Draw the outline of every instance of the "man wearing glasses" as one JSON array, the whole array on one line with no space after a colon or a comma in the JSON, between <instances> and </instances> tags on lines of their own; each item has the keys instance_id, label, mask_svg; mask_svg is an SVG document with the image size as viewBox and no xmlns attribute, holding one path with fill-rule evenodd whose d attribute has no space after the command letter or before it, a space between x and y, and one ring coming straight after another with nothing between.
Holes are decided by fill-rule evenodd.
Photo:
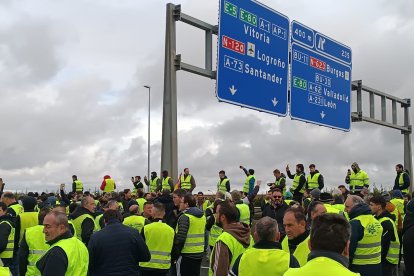
<instances>
[{"instance_id":1,"label":"man wearing glasses","mask_svg":"<svg viewBox=\"0 0 414 276\"><path fill-rule=\"evenodd\" d=\"M262 217L266 217L267 216L272 218L276 220L278 224L279 231L281 235L281 240L285 235L285 230L283 224L283 219L285 212L289 207L284 201L283 197L282 192L281 190L276 188L272 191L270 199L270 204L266 204L263 208L262 213Z\"/></svg>"},{"instance_id":2,"label":"man wearing glasses","mask_svg":"<svg viewBox=\"0 0 414 276\"><path fill-rule=\"evenodd\" d=\"M89 255L86 246L79 240L75 237L73 237L69 229L67 215L57 211L51 211L44 219L43 223L46 242L52 247L37 261L36 266L40 271L41 275L52 276L74 275L85 276L87 275L89 260Z\"/></svg>"}]
</instances>

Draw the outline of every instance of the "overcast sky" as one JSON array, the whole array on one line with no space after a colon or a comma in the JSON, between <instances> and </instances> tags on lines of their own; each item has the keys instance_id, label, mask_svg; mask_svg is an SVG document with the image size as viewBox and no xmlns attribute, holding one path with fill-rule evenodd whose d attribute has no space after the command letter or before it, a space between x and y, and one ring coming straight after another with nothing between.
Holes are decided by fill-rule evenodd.
<instances>
[{"instance_id":1,"label":"overcast sky","mask_svg":"<svg viewBox=\"0 0 414 276\"><path fill-rule=\"evenodd\" d=\"M71 184L71 174L77 174L87 187L93 190L99 186L105 173L111 175L120 188L131 187L130 177L134 175L145 176L147 169L147 130L148 90L142 86L151 84L151 171L160 171L160 158L166 1L146 0L60 0L1 0L0 8L0 175L6 183L6 190L53 190L62 182ZM391 187L395 177L394 164L403 163L403 136L398 131L364 123L352 123L350 133L334 130L218 102L215 96L215 81L181 71L177 73L178 103L179 171L188 166L196 180L199 190L215 190L218 170L225 169L233 188L241 188L245 178L238 165L256 169L257 178L265 182L273 181L272 171L276 168L283 169L287 165L314 163L323 175L328 186L336 186L343 183L346 172L352 162L357 161L377 186ZM262 1L270 7L351 47L353 52L353 80L362 79L364 84L402 98L412 97L414 55L411 50L414 43L414 2L407 0L387 1L383 0L299 1ZM181 53L183 61L203 66L204 33L183 23L177 22L177 53ZM212 24L218 24L218 1L181 0L174 3L181 4L183 12Z\"/></svg>"}]
</instances>

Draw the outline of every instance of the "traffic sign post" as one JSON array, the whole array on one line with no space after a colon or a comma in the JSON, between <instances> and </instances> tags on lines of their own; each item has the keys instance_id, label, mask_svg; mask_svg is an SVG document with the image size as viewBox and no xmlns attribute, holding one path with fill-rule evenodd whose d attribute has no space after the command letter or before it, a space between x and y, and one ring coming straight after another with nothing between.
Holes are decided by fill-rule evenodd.
<instances>
[{"instance_id":1,"label":"traffic sign post","mask_svg":"<svg viewBox=\"0 0 414 276\"><path fill-rule=\"evenodd\" d=\"M338 42L303 25L296 21L292 21L291 32L292 47L291 50L292 57L291 62L291 83L290 112L292 119L295 119L342 130L346 131L350 131L351 115L351 81L352 53L350 48Z\"/></svg>"},{"instance_id":2,"label":"traffic sign post","mask_svg":"<svg viewBox=\"0 0 414 276\"><path fill-rule=\"evenodd\" d=\"M289 18L255 1L249 1L221 0L218 39L218 52L216 93L218 100L286 117L287 111L288 76L289 62Z\"/></svg>"}]
</instances>

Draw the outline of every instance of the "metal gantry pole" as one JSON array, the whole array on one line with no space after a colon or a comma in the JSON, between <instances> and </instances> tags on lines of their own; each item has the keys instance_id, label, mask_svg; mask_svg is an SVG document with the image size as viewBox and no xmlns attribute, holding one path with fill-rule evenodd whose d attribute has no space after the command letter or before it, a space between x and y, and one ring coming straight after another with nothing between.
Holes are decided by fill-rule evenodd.
<instances>
[{"instance_id":1,"label":"metal gantry pole","mask_svg":"<svg viewBox=\"0 0 414 276\"><path fill-rule=\"evenodd\" d=\"M405 169L409 170L409 171L411 178L410 193L412 193L413 189L412 180L413 182L413 172L412 159L411 138L411 129L409 111L410 103L410 99L406 99L407 103L407 104L403 106L404 108L404 126L408 128L409 129L408 131L404 131L402 132L404 136L404 165Z\"/></svg>"},{"instance_id":2,"label":"metal gantry pole","mask_svg":"<svg viewBox=\"0 0 414 276\"><path fill-rule=\"evenodd\" d=\"M147 165L147 177L149 182L150 180L150 104L151 86L147 85L143 86L148 89L148 131L148 140L147 151L148 149L147 156L147 160L148 164ZM148 193L150 190L150 186L148 186Z\"/></svg>"},{"instance_id":3,"label":"metal gantry pole","mask_svg":"<svg viewBox=\"0 0 414 276\"><path fill-rule=\"evenodd\" d=\"M169 173L169 175L175 182L178 172L178 154L177 131L177 95L176 72L175 64L176 52L176 23L174 15L176 7L174 4L168 3L166 11L166 25L165 48L164 80L163 105L162 137L161 160L161 171L166 169Z\"/></svg>"}]
</instances>

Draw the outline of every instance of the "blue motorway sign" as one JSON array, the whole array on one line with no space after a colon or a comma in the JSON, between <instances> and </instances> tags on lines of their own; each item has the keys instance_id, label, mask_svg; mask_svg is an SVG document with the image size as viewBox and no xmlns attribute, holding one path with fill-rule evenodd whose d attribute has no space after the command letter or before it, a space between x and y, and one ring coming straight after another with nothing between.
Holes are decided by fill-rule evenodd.
<instances>
[{"instance_id":1,"label":"blue motorway sign","mask_svg":"<svg viewBox=\"0 0 414 276\"><path fill-rule=\"evenodd\" d=\"M292 44L291 53L292 57L291 62L291 83L290 112L292 119L296 119L346 131L350 131L351 117L350 107L351 99L351 82L352 52L350 48L310 28L303 25L296 21L292 21L291 30L291 36Z\"/></svg>"},{"instance_id":2,"label":"blue motorway sign","mask_svg":"<svg viewBox=\"0 0 414 276\"><path fill-rule=\"evenodd\" d=\"M288 77L289 63L289 18L269 8L258 2L254 1L220 0L220 9L218 44L217 78L216 89L217 98L222 101L286 117L287 111Z\"/></svg>"}]
</instances>

